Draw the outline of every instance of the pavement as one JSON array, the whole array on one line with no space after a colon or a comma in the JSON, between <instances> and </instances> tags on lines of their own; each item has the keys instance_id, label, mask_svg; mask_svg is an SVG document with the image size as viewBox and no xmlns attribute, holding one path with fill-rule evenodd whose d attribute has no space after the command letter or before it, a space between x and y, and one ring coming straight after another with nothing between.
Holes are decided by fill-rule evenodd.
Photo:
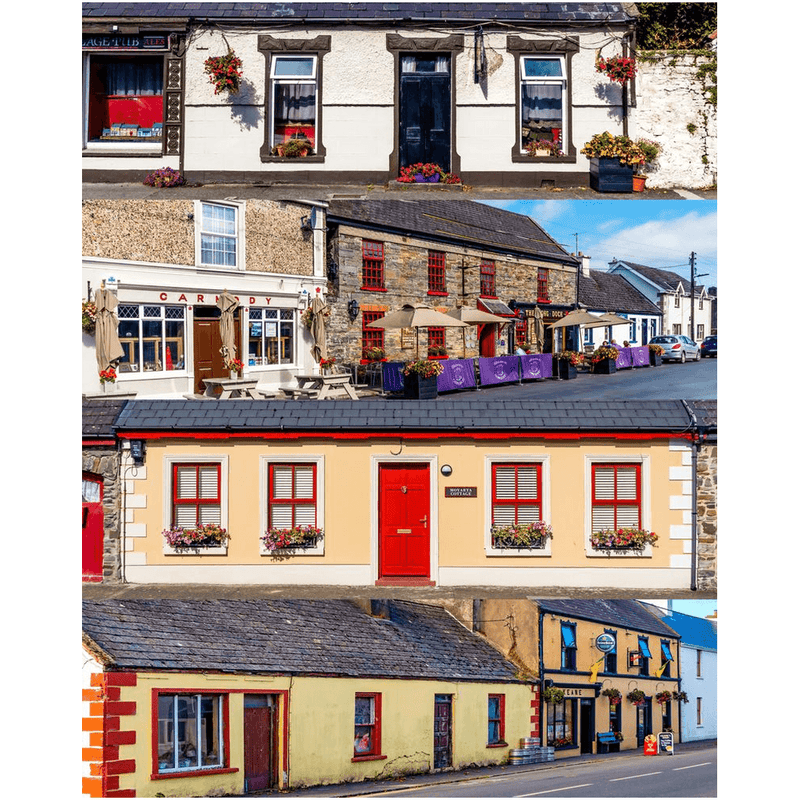
<instances>
[{"instance_id":1,"label":"pavement","mask_svg":"<svg viewBox=\"0 0 800 800\"><path fill-rule=\"evenodd\" d=\"M414 775L377 781L322 786L280 793L284 795L310 797L351 797L385 792L416 787L458 783L516 774L524 774L556 769L563 766L588 765L608 760L641 759L643 755L640 749L623 751L619 753L579 755L541 764L477 767L451 772L442 772ZM717 739L698 742L680 743L675 744L676 754L694 751L717 750ZM275 791L259 793L262 796L279 793Z\"/></svg>"},{"instance_id":2,"label":"pavement","mask_svg":"<svg viewBox=\"0 0 800 800\"><path fill-rule=\"evenodd\" d=\"M264 182L247 184L204 184L196 183L167 189L150 187L135 183L84 183L82 187L82 199L197 199L201 200L228 199L288 199L325 201L335 199L503 199L558 199L717 200L717 186L697 189L674 188L668 189L652 189L639 193L598 193L587 186L575 187L501 187L460 185L448 186L388 183L383 185L361 184L299 183L295 184L270 182L265 178Z\"/></svg>"}]
</instances>

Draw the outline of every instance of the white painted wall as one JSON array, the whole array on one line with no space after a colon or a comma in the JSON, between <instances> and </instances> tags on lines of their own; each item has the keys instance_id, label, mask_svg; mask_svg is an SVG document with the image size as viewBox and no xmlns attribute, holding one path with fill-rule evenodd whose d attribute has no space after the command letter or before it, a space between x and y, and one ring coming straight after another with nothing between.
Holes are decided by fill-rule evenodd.
<instances>
[{"instance_id":1,"label":"white painted wall","mask_svg":"<svg viewBox=\"0 0 800 800\"><path fill-rule=\"evenodd\" d=\"M680 704L681 724L681 740L685 742L717 738L717 651L701 650L701 675L697 676L697 647L681 644L680 651L681 676L682 680L681 687L687 694L689 702ZM702 724L697 724L696 702L698 697L702 698Z\"/></svg>"}]
</instances>

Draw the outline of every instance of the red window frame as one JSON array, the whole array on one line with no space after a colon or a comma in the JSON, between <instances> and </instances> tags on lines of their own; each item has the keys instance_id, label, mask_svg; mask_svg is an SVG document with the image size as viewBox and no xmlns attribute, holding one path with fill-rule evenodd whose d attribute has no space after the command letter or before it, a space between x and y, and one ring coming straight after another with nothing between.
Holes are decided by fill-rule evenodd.
<instances>
[{"instance_id":1,"label":"red window frame","mask_svg":"<svg viewBox=\"0 0 800 800\"><path fill-rule=\"evenodd\" d=\"M446 257L444 251L438 251L428 250L428 294L447 295L446 284Z\"/></svg>"},{"instance_id":2,"label":"red window frame","mask_svg":"<svg viewBox=\"0 0 800 800\"><path fill-rule=\"evenodd\" d=\"M428 347L446 347L446 336L444 327L430 327L427 329L428 333Z\"/></svg>"},{"instance_id":3,"label":"red window frame","mask_svg":"<svg viewBox=\"0 0 800 800\"><path fill-rule=\"evenodd\" d=\"M382 697L381 693L355 692L355 699L372 699L373 719L371 723L358 723L354 717L354 749L351 762L387 758L381 752L381 713ZM355 743L365 735L359 729L370 728L369 737L370 745L368 750L357 751Z\"/></svg>"},{"instance_id":4,"label":"red window frame","mask_svg":"<svg viewBox=\"0 0 800 800\"><path fill-rule=\"evenodd\" d=\"M528 321L527 317L523 317L515 319L515 337L518 344L528 341Z\"/></svg>"},{"instance_id":5,"label":"red window frame","mask_svg":"<svg viewBox=\"0 0 800 800\"><path fill-rule=\"evenodd\" d=\"M151 780L164 780L205 775L239 772L238 768L231 767L230 756L230 737L229 692L216 690L212 691L201 689L182 689L165 688L151 690ZM221 716L222 738L221 744L223 752L222 762L221 766L195 767L166 772L159 772L159 697L166 696L182 695L191 696L198 695L218 697L220 702L220 708L219 712Z\"/></svg>"},{"instance_id":6,"label":"red window frame","mask_svg":"<svg viewBox=\"0 0 800 800\"><path fill-rule=\"evenodd\" d=\"M487 725L487 747L499 747L506 746L505 737L505 694L489 694L487 701L487 714L488 718ZM488 734L490 726L494 722L499 724L497 725L499 738L493 742ZM499 717L491 717L492 699L498 700L497 704L498 708Z\"/></svg>"},{"instance_id":7,"label":"red window frame","mask_svg":"<svg viewBox=\"0 0 800 800\"><path fill-rule=\"evenodd\" d=\"M487 297L492 298L496 297L496 266L494 261L483 260L480 266L480 293L482 297Z\"/></svg>"},{"instance_id":8,"label":"red window frame","mask_svg":"<svg viewBox=\"0 0 800 800\"><path fill-rule=\"evenodd\" d=\"M214 462L186 463L173 463L172 468L172 511L171 515L172 525L176 525L176 513L178 506L186 507L195 506L195 524L200 525L199 513L200 507L204 505L219 505L221 514L221 463ZM194 468L196 472L196 489L194 497L178 498L178 469ZM200 498L199 492L200 469L212 468L216 468L217 476L217 490L215 498Z\"/></svg>"},{"instance_id":9,"label":"red window frame","mask_svg":"<svg viewBox=\"0 0 800 800\"><path fill-rule=\"evenodd\" d=\"M618 509L623 508L637 507L638 517L637 527L641 528L641 518L642 512L641 503L642 497L641 464L619 463L592 463L592 519L595 507L612 507L614 511L614 520L612 528L618 528ZM636 478L636 496L632 499L622 499L617 497L618 487L618 474L620 470L631 470L635 470ZM596 475L598 469L614 469L614 498L598 498L596 490Z\"/></svg>"},{"instance_id":10,"label":"red window frame","mask_svg":"<svg viewBox=\"0 0 800 800\"><path fill-rule=\"evenodd\" d=\"M549 303L549 270L542 268L538 268L537 277L537 302Z\"/></svg>"},{"instance_id":11,"label":"red window frame","mask_svg":"<svg viewBox=\"0 0 800 800\"><path fill-rule=\"evenodd\" d=\"M295 508L298 505L314 505L314 520L313 527L317 527L317 463L307 463L276 462L269 465L268 502L268 527L273 527L273 507L278 506L290 506L292 510L292 528L297 524ZM273 497L274 483L274 471L276 467L292 468L292 496L288 498L277 498ZM295 489L295 474L298 467L306 469L311 468L313 492L311 498L307 497L298 498L294 495ZM305 525L310 523L301 523Z\"/></svg>"},{"instance_id":12,"label":"red window frame","mask_svg":"<svg viewBox=\"0 0 800 800\"><path fill-rule=\"evenodd\" d=\"M384 243L367 240L362 240L362 289L367 290L385 290L385 260Z\"/></svg>"},{"instance_id":13,"label":"red window frame","mask_svg":"<svg viewBox=\"0 0 800 800\"><path fill-rule=\"evenodd\" d=\"M519 505L536 506L538 510L538 519L542 520L542 464L535 463L498 463L492 464L492 525L496 524L495 519L495 510L500 507L506 508L514 507L514 522L519 523ZM498 469L515 469L515 498L497 498L497 473ZM519 497L519 471L523 468L534 468L536 475L536 498L532 499Z\"/></svg>"},{"instance_id":14,"label":"red window frame","mask_svg":"<svg viewBox=\"0 0 800 800\"><path fill-rule=\"evenodd\" d=\"M384 337L385 331L381 328L368 328L369 324L380 319L385 316L385 312L381 311L372 311L362 310L362 352L373 347L384 349Z\"/></svg>"}]
</instances>

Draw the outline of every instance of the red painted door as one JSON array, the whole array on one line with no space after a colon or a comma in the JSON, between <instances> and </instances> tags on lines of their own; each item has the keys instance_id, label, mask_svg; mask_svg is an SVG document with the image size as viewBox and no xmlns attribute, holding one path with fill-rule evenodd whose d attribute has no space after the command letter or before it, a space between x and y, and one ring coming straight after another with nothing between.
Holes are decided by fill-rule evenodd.
<instances>
[{"instance_id":1,"label":"red painted door","mask_svg":"<svg viewBox=\"0 0 800 800\"><path fill-rule=\"evenodd\" d=\"M82 577L84 582L100 582L102 578L103 554L103 510L102 506L103 492L103 482L99 476L84 473L82 485Z\"/></svg>"},{"instance_id":2,"label":"red painted door","mask_svg":"<svg viewBox=\"0 0 800 800\"><path fill-rule=\"evenodd\" d=\"M430 574L430 477L428 464L407 464L383 464L379 466L379 578L428 578Z\"/></svg>"},{"instance_id":3,"label":"red painted door","mask_svg":"<svg viewBox=\"0 0 800 800\"><path fill-rule=\"evenodd\" d=\"M276 785L277 769L277 744L276 705L274 696L266 695L245 695L244 706L244 748L245 792L255 792L272 788Z\"/></svg>"},{"instance_id":4,"label":"red painted door","mask_svg":"<svg viewBox=\"0 0 800 800\"><path fill-rule=\"evenodd\" d=\"M493 323L478 327L479 345L479 353L481 357L494 358L496 351L496 325Z\"/></svg>"}]
</instances>

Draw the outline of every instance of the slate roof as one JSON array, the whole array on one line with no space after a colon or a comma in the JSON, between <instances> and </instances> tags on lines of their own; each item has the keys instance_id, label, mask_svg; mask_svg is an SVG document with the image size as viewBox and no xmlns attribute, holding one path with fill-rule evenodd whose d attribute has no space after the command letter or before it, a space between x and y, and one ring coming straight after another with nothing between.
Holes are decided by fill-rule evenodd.
<instances>
[{"instance_id":1,"label":"slate roof","mask_svg":"<svg viewBox=\"0 0 800 800\"><path fill-rule=\"evenodd\" d=\"M441 607L404 601L389 601L390 619L373 618L352 601L344 600L121 600L83 601L83 633L113 659L113 667L128 669L210 670L228 672L303 674L514 682L516 669L497 650L463 626Z\"/></svg>"},{"instance_id":2,"label":"slate roof","mask_svg":"<svg viewBox=\"0 0 800 800\"><path fill-rule=\"evenodd\" d=\"M233 3L179 2L168 3L156 2L84 2L83 7L83 18L123 18L212 19L232 22L248 20L283 23L292 18L302 18L306 20L344 20L372 21L401 19L442 21L453 20L512 20L551 23L578 22L583 23L625 23L633 21L638 14L632 3L581 3L455 2L433 3L410 2L362 3L307 2L259 3L245 2Z\"/></svg>"},{"instance_id":3,"label":"slate roof","mask_svg":"<svg viewBox=\"0 0 800 800\"><path fill-rule=\"evenodd\" d=\"M672 610L667 610L651 604L643 603L645 607L681 636L681 644L713 651L717 651L717 626L715 621L686 614Z\"/></svg>"},{"instance_id":4,"label":"slate roof","mask_svg":"<svg viewBox=\"0 0 800 800\"><path fill-rule=\"evenodd\" d=\"M630 313L634 312L649 314L661 315L660 309L620 275L591 269L589 275L581 274L579 281L579 289L578 302L590 310L595 310Z\"/></svg>"},{"instance_id":5,"label":"slate roof","mask_svg":"<svg viewBox=\"0 0 800 800\"><path fill-rule=\"evenodd\" d=\"M665 291L674 292L679 283L683 285L688 294L690 286L690 278L684 277L674 272L647 266L625 260L615 262L625 265L639 273ZM695 295L699 295L704 287L700 284L695 283Z\"/></svg>"},{"instance_id":6,"label":"slate roof","mask_svg":"<svg viewBox=\"0 0 800 800\"><path fill-rule=\"evenodd\" d=\"M114 425L120 412L125 405L126 399L113 399L83 398L82 411L82 435L84 439L97 438L114 438Z\"/></svg>"},{"instance_id":7,"label":"slate roof","mask_svg":"<svg viewBox=\"0 0 800 800\"><path fill-rule=\"evenodd\" d=\"M652 614L645 605L636 600L614 599L583 599L563 600L553 599L551 600L536 600L541 611L569 617L599 622L644 633L675 638L676 634L674 630Z\"/></svg>"},{"instance_id":8,"label":"slate roof","mask_svg":"<svg viewBox=\"0 0 800 800\"><path fill-rule=\"evenodd\" d=\"M717 425L717 400L691 400L686 402L694 413L699 424L712 428L716 431Z\"/></svg>"},{"instance_id":9,"label":"slate roof","mask_svg":"<svg viewBox=\"0 0 800 800\"><path fill-rule=\"evenodd\" d=\"M176 399L130 400L118 419L116 427L121 432L144 431L237 431L392 431L403 430L455 432L493 431L521 431L533 433L541 431L682 431L688 428L690 418L680 400L603 401L453 400L439 398L435 404L411 400L375 400L300 401L228 400L212 402Z\"/></svg>"},{"instance_id":10,"label":"slate roof","mask_svg":"<svg viewBox=\"0 0 800 800\"><path fill-rule=\"evenodd\" d=\"M353 201L333 200L329 203L328 222L354 222L386 230L392 230L402 233L416 233L426 236L471 244L475 246L500 249L556 260L577 266L579 261L569 254L536 223L529 217L481 203L461 200L357 200Z\"/></svg>"}]
</instances>

